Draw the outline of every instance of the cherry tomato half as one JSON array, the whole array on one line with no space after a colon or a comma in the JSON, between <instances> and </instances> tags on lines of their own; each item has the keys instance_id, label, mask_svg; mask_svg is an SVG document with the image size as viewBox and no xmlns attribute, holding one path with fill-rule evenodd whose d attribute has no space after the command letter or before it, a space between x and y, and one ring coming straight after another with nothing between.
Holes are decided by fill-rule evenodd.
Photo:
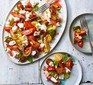
<instances>
[{"instance_id":1,"label":"cherry tomato half","mask_svg":"<svg viewBox=\"0 0 93 85\"><path fill-rule=\"evenodd\" d=\"M11 28L12 27L8 27L4 26L4 30L8 32L10 32Z\"/></svg>"},{"instance_id":2,"label":"cherry tomato half","mask_svg":"<svg viewBox=\"0 0 93 85\"><path fill-rule=\"evenodd\" d=\"M52 67L48 66L47 69L48 72L53 71L57 70L54 68L56 67Z\"/></svg>"},{"instance_id":3,"label":"cherry tomato half","mask_svg":"<svg viewBox=\"0 0 93 85\"><path fill-rule=\"evenodd\" d=\"M7 49L8 48L11 50L18 50L18 45L11 45L13 46L7 45Z\"/></svg>"},{"instance_id":4,"label":"cherry tomato half","mask_svg":"<svg viewBox=\"0 0 93 85\"><path fill-rule=\"evenodd\" d=\"M24 56L27 57L31 54L32 50L32 47L26 47L23 53Z\"/></svg>"},{"instance_id":5,"label":"cherry tomato half","mask_svg":"<svg viewBox=\"0 0 93 85\"><path fill-rule=\"evenodd\" d=\"M22 18L24 18L24 16L16 12L11 12L9 13L15 17Z\"/></svg>"},{"instance_id":6,"label":"cherry tomato half","mask_svg":"<svg viewBox=\"0 0 93 85\"><path fill-rule=\"evenodd\" d=\"M33 40L30 41L32 42L30 42L33 48L33 49L37 49L40 45L41 44Z\"/></svg>"},{"instance_id":7,"label":"cherry tomato half","mask_svg":"<svg viewBox=\"0 0 93 85\"><path fill-rule=\"evenodd\" d=\"M17 4L17 8L19 9L23 9L23 6L21 2Z\"/></svg>"},{"instance_id":8,"label":"cherry tomato half","mask_svg":"<svg viewBox=\"0 0 93 85\"><path fill-rule=\"evenodd\" d=\"M83 46L83 41L82 39L79 43L78 41L78 46L82 48Z\"/></svg>"},{"instance_id":9,"label":"cherry tomato half","mask_svg":"<svg viewBox=\"0 0 93 85\"><path fill-rule=\"evenodd\" d=\"M71 58L67 60L66 68L67 67L69 69L71 69L72 68L74 64L73 65L73 60Z\"/></svg>"}]
</instances>

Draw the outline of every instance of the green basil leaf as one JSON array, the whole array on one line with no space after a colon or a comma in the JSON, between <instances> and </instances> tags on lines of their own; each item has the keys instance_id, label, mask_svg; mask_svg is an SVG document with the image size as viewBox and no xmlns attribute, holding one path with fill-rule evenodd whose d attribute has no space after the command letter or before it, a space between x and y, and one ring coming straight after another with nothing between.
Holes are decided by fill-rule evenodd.
<instances>
[{"instance_id":1,"label":"green basil leaf","mask_svg":"<svg viewBox=\"0 0 93 85\"><path fill-rule=\"evenodd\" d=\"M14 23L14 19L13 17L10 21L10 25L12 25Z\"/></svg>"},{"instance_id":2,"label":"green basil leaf","mask_svg":"<svg viewBox=\"0 0 93 85\"><path fill-rule=\"evenodd\" d=\"M55 76L55 72L50 72L49 74L54 77Z\"/></svg>"},{"instance_id":3,"label":"green basil leaf","mask_svg":"<svg viewBox=\"0 0 93 85\"><path fill-rule=\"evenodd\" d=\"M39 8L38 5L35 5L33 8L34 11L38 11Z\"/></svg>"},{"instance_id":4,"label":"green basil leaf","mask_svg":"<svg viewBox=\"0 0 93 85\"><path fill-rule=\"evenodd\" d=\"M58 61L54 60L54 64L57 69L58 63Z\"/></svg>"},{"instance_id":5,"label":"green basil leaf","mask_svg":"<svg viewBox=\"0 0 93 85\"><path fill-rule=\"evenodd\" d=\"M21 58L22 56L21 52L19 50L18 52L18 58Z\"/></svg>"},{"instance_id":6,"label":"green basil leaf","mask_svg":"<svg viewBox=\"0 0 93 85\"><path fill-rule=\"evenodd\" d=\"M31 54L30 57L29 55L27 59L31 64L33 62L33 58Z\"/></svg>"},{"instance_id":7,"label":"green basil leaf","mask_svg":"<svg viewBox=\"0 0 93 85\"><path fill-rule=\"evenodd\" d=\"M68 56L66 55L64 55L63 60L62 58L63 62L66 62L68 60Z\"/></svg>"},{"instance_id":8,"label":"green basil leaf","mask_svg":"<svg viewBox=\"0 0 93 85\"><path fill-rule=\"evenodd\" d=\"M48 30L48 33L52 36L54 36L54 30Z\"/></svg>"},{"instance_id":9,"label":"green basil leaf","mask_svg":"<svg viewBox=\"0 0 93 85\"><path fill-rule=\"evenodd\" d=\"M41 22L42 22L42 19L39 19L36 21Z\"/></svg>"},{"instance_id":10,"label":"green basil leaf","mask_svg":"<svg viewBox=\"0 0 93 85\"><path fill-rule=\"evenodd\" d=\"M20 10L19 8L18 10L14 10L14 12L18 12L19 14Z\"/></svg>"}]
</instances>

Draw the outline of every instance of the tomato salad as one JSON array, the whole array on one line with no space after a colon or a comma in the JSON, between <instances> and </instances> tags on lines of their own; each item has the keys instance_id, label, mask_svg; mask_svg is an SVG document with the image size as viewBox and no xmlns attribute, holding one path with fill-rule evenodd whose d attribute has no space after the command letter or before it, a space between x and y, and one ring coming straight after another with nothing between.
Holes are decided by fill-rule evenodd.
<instances>
[{"instance_id":1,"label":"tomato salad","mask_svg":"<svg viewBox=\"0 0 93 85\"><path fill-rule=\"evenodd\" d=\"M84 41L85 40L86 40L87 35L86 34L86 30L81 28L80 26L77 26L73 28L74 34L74 43L77 44L81 49L83 47Z\"/></svg>"},{"instance_id":2,"label":"tomato salad","mask_svg":"<svg viewBox=\"0 0 93 85\"><path fill-rule=\"evenodd\" d=\"M49 59L51 58L46 59L46 64L48 65L43 67L43 68L45 76L47 80L52 82L56 84L60 84L60 80L68 79L70 76L73 65L74 65L72 57L71 59L68 54L64 55L60 53L56 53L54 56L54 59Z\"/></svg>"},{"instance_id":3,"label":"tomato salad","mask_svg":"<svg viewBox=\"0 0 93 85\"><path fill-rule=\"evenodd\" d=\"M33 62L33 58L37 58L42 52L46 53L50 52L51 47L50 44L55 39L55 35L58 34L57 31L58 27L62 26L61 25L62 18L59 16L60 11L62 7L59 1L60 0L55 0L45 12L38 15L37 12L39 8L39 4L40 3L36 2L33 4L28 0L27 0L24 5L21 1L17 3L16 7L10 13L11 18L9 18L6 22L5 26L4 27L4 31L8 33L10 35L6 36L5 35L6 50L11 57L15 57L14 58L19 60L19 62L27 62L25 61Z\"/></svg>"}]
</instances>

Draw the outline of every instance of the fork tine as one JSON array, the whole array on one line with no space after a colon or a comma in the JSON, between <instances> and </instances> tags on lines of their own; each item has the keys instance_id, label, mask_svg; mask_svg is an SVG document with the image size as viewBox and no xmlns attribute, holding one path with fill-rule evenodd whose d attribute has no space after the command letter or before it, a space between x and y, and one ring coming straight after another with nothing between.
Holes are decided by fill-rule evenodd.
<instances>
[{"instance_id":1,"label":"fork tine","mask_svg":"<svg viewBox=\"0 0 93 85\"><path fill-rule=\"evenodd\" d=\"M80 19L81 28L83 28L81 29L85 28L83 21L83 19Z\"/></svg>"}]
</instances>

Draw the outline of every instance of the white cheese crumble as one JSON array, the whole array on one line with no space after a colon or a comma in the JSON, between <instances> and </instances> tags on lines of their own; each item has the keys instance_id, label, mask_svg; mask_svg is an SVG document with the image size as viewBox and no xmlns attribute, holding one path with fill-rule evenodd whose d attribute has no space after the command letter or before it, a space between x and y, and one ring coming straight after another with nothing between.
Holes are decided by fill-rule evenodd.
<instances>
[{"instance_id":1,"label":"white cheese crumble","mask_svg":"<svg viewBox=\"0 0 93 85\"><path fill-rule=\"evenodd\" d=\"M57 21L56 26L60 27L58 26L60 26L62 25L58 22Z\"/></svg>"},{"instance_id":2,"label":"white cheese crumble","mask_svg":"<svg viewBox=\"0 0 93 85\"><path fill-rule=\"evenodd\" d=\"M82 36L77 35L76 37L80 39L82 39Z\"/></svg>"},{"instance_id":3,"label":"white cheese crumble","mask_svg":"<svg viewBox=\"0 0 93 85\"><path fill-rule=\"evenodd\" d=\"M27 11L26 14L26 20L24 21L28 21L30 16L32 15L32 13Z\"/></svg>"},{"instance_id":4,"label":"white cheese crumble","mask_svg":"<svg viewBox=\"0 0 93 85\"><path fill-rule=\"evenodd\" d=\"M59 79L64 79L64 74L60 74L59 77Z\"/></svg>"},{"instance_id":5,"label":"white cheese crumble","mask_svg":"<svg viewBox=\"0 0 93 85\"><path fill-rule=\"evenodd\" d=\"M46 26L44 23L41 27L41 30L44 30L46 32L47 27Z\"/></svg>"},{"instance_id":6,"label":"white cheese crumble","mask_svg":"<svg viewBox=\"0 0 93 85\"><path fill-rule=\"evenodd\" d=\"M11 50L8 48L6 48L6 52L9 53Z\"/></svg>"},{"instance_id":7,"label":"white cheese crumble","mask_svg":"<svg viewBox=\"0 0 93 85\"><path fill-rule=\"evenodd\" d=\"M51 81L54 81L52 82L57 83L57 80L53 77L51 77Z\"/></svg>"},{"instance_id":8,"label":"white cheese crumble","mask_svg":"<svg viewBox=\"0 0 93 85\"><path fill-rule=\"evenodd\" d=\"M54 65L52 61L51 63L50 61L49 66L52 66L53 68Z\"/></svg>"},{"instance_id":9,"label":"white cheese crumble","mask_svg":"<svg viewBox=\"0 0 93 85\"><path fill-rule=\"evenodd\" d=\"M28 40L26 35L24 35L22 36L23 42L22 42L24 46L24 43L27 47L28 43Z\"/></svg>"},{"instance_id":10,"label":"white cheese crumble","mask_svg":"<svg viewBox=\"0 0 93 85\"><path fill-rule=\"evenodd\" d=\"M43 24L41 25L39 22L37 25L36 23L36 28L41 29L39 30L44 30L46 32L47 27L45 26L47 25Z\"/></svg>"},{"instance_id":11,"label":"white cheese crumble","mask_svg":"<svg viewBox=\"0 0 93 85\"><path fill-rule=\"evenodd\" d=\"M24 26L24 24L22 23L18 23L19 28L23 28Z\"/></svg>"},{"instance_id":12,"label":"white cheese crumble","mask_svg":"<svg viewBox=\"0 0 93 85\"><path fill-rule=\"evenodd\" d=\"M16 44L17 43L13 40L14 41L10 41L9 44L11 46Z\"/></svg>"},{"instance_id":13,"label":"white cheese crumble","mask_svg":"<svg viewBox=\"0 0 93 85\"><path fill-rule=\"evenodd\" d=\"M32 51L32 54L30 55L34 56L36 53L36 51Z\"/></svg>"},{"instance_id":14,"label":"white cheese crumble","mask_svg":"<svg viewBox=\"0 0 93 85\"><path fill-rule=\"evenodd\" d=\"M40 31L35 31L34 34L34 36L39 36L40 35Z\"/></svg>"},{"instance_id":15,"label":"white cheese crumble","mask_svg":"<svg viewBox=\"0 0 93 85\"><path fill-rule=\"evenodd\" d=\"M16 31L18 27L14 25L12 28L12 31L15 32Z\"/></svg>"},{"instance_id":16,"label":"white cheese crumble","mask_svg":"<svg viewBox=\"0 0 93 85\"><path fill-rule=\"evenodd\" d=\"M12 51L13 53L13 57L16 57L18 54L18 52L16 51Z\"/></svg>"},{"instance_id":17,"label":"white cheese crumble","mask_svg":"<svg viewBox=\"0 0 93 85\"><path fill-rule=\"evenodd\" d=\"M72 72L66 67L65 66L66 72L67 73Z\"/></svg>"},{"instance_id":18,"label":"white cheese crumble","mask_svg":"<svg viewBox=\"0 0 93 85\"><path fill-rule=\"evenodd\" d=\"M40 48L42 48L46 45L43 43L42 43L40 44Z\"/></svg>"},{"instance_id":19,"label":"white cheese crumble","mask_svg":"<svg viewBox=\"0 0 93 85\"><path fill-rule=\"evenodd\" d=\"M19 14L20 13L21 14L25 14L27 12L24 10L20 10Z\"/></svg>"},{"instance_id":20,"label":"white cheese crumble","mask_svg":"<svg viewBox=\"0 0 93 85\"><path fill-rule=\"evenodd\" d=\"M21 19L17 17L13 17L14 19L14 21L17 21Z\"/></svg>"}]
</instances>

